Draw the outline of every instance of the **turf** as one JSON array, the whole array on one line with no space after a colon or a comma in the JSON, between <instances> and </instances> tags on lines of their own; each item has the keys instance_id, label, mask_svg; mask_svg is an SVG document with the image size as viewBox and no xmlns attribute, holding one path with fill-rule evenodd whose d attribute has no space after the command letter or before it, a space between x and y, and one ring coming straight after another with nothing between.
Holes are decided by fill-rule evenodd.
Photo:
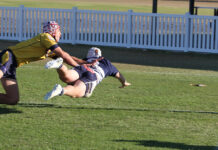
<instances>
[{"instance_id":1,"label":"turf","mask_svg":"<svg viewBox=\"0 0 218 150\"><path fill-rule=\"evenodd\" d=\"M125 11L132 10L135 12L140 12L151 13L152 11L152 0L118 0L120 1L114 0L109 0L111 1L103 0L61 0L63 1L55 0L36 0L38 1L32 0L24 0L20 1L16 0L1 0L0 2L0 6L8 6L19 7L20 5L24 5L25 7L42 8L55 8L72 9L72 7L77 7L78 9L93 10L117 11ZM177 14L184 14L188 12L189 10L189 4L188 0L158 0L158 13ZM195 0L195 6L206 7L218 7L217 0L212 0L208 1L198 0L200 1ZM213 16L214 14L213 9L198 9L198 14L201 15L209 15Z\"/></svg>"},{"instance_id":2,"label":"turf","mask_svg":"<svg viewBox=\"0 0 218 150\"><path fill-rule=\"evenodd\" d=\"M0 149L3 150L67 150L71 149L88 150L159 150L163 149L170 150L214 150L217 148L218 130L218 105L217 96L218 74L217 70L218 59L218 55L187 53L177 53L157 51L145 51L134 49L130 49L110 47L100 47L105 57L110 59L132 85L124 89L119 89L120 84L116 79L110 78L104 79L102 83L98 85L91 97L87 99L83 98L75 99L66 96L58 97L48 101L44 101L43 97L47 91L51 89L55 83L65 84L59 81L57 74L55 70L45 70L44 65L47 60L32 63L17 69L17 76L19 84L21 100L18 105L14 106L0 105ZM61 44L62 48L73 55L80 57L84 57L90 45L79 45ZM9 45L17 43L10 41L0 41L0 49ZM198 84L200 83L208 86L202 87L190 86L191 83ZM0 88L1 93L4 90Z\"/></svg>"}]
</instances>

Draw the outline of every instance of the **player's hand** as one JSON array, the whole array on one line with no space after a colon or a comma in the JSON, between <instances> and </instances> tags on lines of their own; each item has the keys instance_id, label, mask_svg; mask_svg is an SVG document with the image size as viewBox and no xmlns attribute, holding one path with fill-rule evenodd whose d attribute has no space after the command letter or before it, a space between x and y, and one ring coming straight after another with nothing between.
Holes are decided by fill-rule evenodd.
<instances>
[{"instance_id":1,"label":"player's hand","mask_svg":"<svg viewBox=\"0 0 218 150\"><path fill-rule=\"evenodd\" d=\"M130 86L132 84L130 83L126 82L121 86L118 88L123 88L127 86Z\"/></svg>"},{"instance_id":2,"label":"player's hand","mask_svg":"<svg viewBox=\"0 0 218 150\"><path fill-rule=\"evenodd\" d=\"M100 58L94 60L88 65L93 66L95 66L97 62L102 60L103 58L104 60L104 57L100 57Z\"/></svg>"}]
</instances>

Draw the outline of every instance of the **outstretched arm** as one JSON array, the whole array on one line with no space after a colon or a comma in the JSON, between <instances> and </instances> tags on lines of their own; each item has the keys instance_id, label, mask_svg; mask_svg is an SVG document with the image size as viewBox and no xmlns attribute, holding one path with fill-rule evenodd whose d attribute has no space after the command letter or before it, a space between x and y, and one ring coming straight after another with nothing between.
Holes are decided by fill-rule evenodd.
<instances>
[{"instance_id":1,"label":"outstretched arm","mask_svg":"<svg viewBox=\"0 0 218 150\"><path fill-rule=\"evenodd\" d=\"M94 65L99 61L103 59L105 57L101 57L94 60L92 62L88 62L82 59L78 58L74 56L70 56L80 65L87 64L89 66L90 65Z\"/></svg>"},{"instance_id":2,"label":"outstretched arm","mask_svg":"<svg viewBox=\"0 0 218 150\"><path fill-rule=\"evenodd\" d=\"M70 55L59 47L58 47L54 49L55 54L58 56L63 58L63 59L67 64L72 66L75 67L79 65Z\"/></svg>"},{"instance_id":3,"label":"outstretched arm","mask_svg":"<svg viewBox=\"0 0 218 150\"><path fill-rule=\"evenodd\" d=\"M87 64L87 61L84 60L76 57L75 56L71 56L72 58L72 60L73 58L75 62L76 61L79 65L86 64Z\"/></svg>"},{"instance_id":4,"label":"outstretched arm","mask_svg":"<svg viewBox=\"0 0 218 150\"><path fill-rule=\"evenodd\" d=\"M115 78L117 78L121 83L123 85L119 88L123 88L127 86L132 85L126 81L123 75L119 72L117 72L115 76Z\"/></svg>"}]
</instances>

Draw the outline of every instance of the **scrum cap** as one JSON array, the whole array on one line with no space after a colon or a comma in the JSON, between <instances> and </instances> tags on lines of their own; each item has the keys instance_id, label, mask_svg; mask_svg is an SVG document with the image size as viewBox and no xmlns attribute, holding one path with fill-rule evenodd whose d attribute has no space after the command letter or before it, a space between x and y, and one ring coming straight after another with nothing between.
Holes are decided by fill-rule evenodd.
<instances>
[{"instance_id":1,"label":"scrum cap","mask_svg":"<svg viewBox=\"0 0 218 150\"><path fill-rule=\"evenodd\" d=\"M96 57L98 58L102 56L101 50L100 49L96 47L91 47L93 48L90 48L87 54L87 58L91 58Z\"/></svg>"},{"instance_id":2,"label":"scrum cap","mask_svg":"<svg viewBox=\"0 0 218 150\"><path fill-rule=\"evenodd\" d=\"M60 27L57 22L53 21L50 21L43 23L43 33L48 33L54 37L57 29L61 28Z\"/></svg>"}]
</instances>

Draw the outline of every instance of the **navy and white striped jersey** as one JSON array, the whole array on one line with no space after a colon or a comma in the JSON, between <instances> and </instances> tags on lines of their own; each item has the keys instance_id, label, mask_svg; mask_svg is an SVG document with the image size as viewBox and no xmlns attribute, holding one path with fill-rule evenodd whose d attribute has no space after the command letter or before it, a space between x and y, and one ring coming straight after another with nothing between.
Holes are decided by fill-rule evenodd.
<instances>
[{"instance_id":1,"label":"navy and white striped jersey","mask_svg":"<svg viewBox=\"0 0 218 150\"><path fill-rule=\"evenodd\" d=\"M103 59L98 62L97 63L96 65L91 67L96 74L98 82L99 84L105 77L110 76L114 76L118 73L116 72L119 72L115 66L111 64L111 62L107 59L105 58ZM91 58L87 59L87 58L83 60L86 60L87 62L91 62L95 59L97 58Z\"/></svg>"}]
</instances>

